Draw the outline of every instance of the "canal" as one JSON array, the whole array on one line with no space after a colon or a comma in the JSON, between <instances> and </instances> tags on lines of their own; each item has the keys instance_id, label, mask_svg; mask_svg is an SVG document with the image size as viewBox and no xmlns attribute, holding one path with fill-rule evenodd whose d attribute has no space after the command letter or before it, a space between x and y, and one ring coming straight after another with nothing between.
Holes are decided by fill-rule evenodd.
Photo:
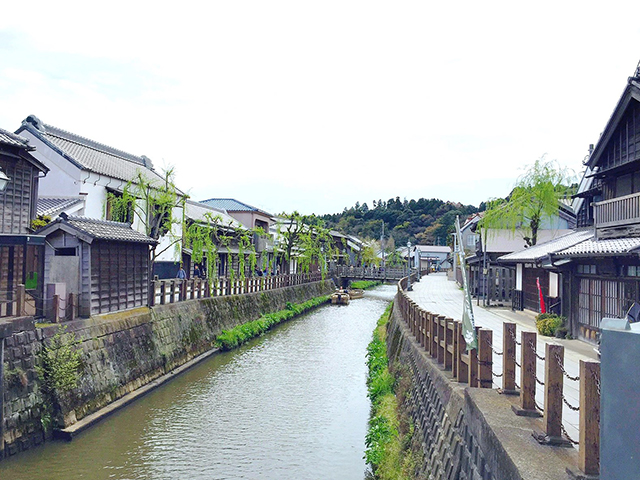
<instances>
[{"instance_id":1,"label":"canal","mask_svg":"<svg viewBox=\"0 0 640 480\"><path fill-rule=\"evenodd\" d=\"M382 286L366 292L365 298L353 301L347 306L326 306L279 326L269 333L234 351L215 355L85 432L71 442L54 442L0 462L0 480L122 479L194 480L229 479L364 479L364 442L370 405L366 393L366 349L377 321L396 292L396 286Z\"/></svg>"}]
</instances>

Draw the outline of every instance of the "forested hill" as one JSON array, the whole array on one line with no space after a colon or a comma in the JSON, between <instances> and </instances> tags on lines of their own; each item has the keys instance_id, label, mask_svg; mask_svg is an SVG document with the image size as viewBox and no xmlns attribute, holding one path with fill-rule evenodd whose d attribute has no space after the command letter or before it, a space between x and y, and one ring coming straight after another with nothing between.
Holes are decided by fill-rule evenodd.
<instances>
[{"instance_id":1,"label":"forested hill","mask_svg":"<svg viewBox=\"0 0 640 480\"><path fill-rule=\"evenodd\" d=\"M451 202L447 202L437 199L401 200L397 197L386 201L374 201L371 208L366 203L347 208L341 213L322 216L329 228L364 239L380 239L383 220L384 226L385 238L393 237L395 245L405 245L409 239L413 244L422 244L445 245L449 244L448 236L454 229L456 215L460 215L462 224L467 216L478 211L477 207Z\"/></svg>"}]
</instances>

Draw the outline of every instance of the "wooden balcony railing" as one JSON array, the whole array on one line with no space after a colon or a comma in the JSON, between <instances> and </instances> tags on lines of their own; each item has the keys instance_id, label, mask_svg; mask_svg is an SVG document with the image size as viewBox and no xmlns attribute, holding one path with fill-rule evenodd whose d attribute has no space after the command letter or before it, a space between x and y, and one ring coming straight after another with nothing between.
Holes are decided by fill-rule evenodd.
<instances>
[{"instance_id":1,"label":"wooden balcony railing","mask_svg":"<svg viewBox=\"0 0 640 480\"><path fill-rule=\"evenodd\" d=\"M616 226L622 226L640 223L640 192L603 201L594 203L594 216L596 228Z\"/></svg>"}]
</instances>

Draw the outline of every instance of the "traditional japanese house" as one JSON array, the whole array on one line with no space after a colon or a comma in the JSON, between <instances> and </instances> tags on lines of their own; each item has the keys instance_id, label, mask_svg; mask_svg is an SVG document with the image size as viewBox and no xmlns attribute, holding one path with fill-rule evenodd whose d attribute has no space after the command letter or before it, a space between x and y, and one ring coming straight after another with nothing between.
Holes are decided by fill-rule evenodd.
<instances>
[{"instance_id":1,"label":"traditional japanese house","mask_svg":"<svg viewBox=\"0 0 640 480\"><path fill-rule=\"evenodd\" d=\"M117 222L69 216L63 213L59 218L39 230L38 234L46 236L45 263L45 275L48 284L56 286L55 293L61 296L61 316L70 316L67 306L76 304L78 311L73 313L84 317L148 305L150 282L150 247L155 244L155 240L133 229L130 224ZM70 294L75 294L76 301L70 300ZM55 290L51 290L47 295L52 296Z\"/></svg>"},{"instance_id":2,"label":"traditional japanese house","mask_svg":"<svg viewBox=\"0 0 640 480\"><path fill-rule=\"evenodd\" d=\"M44 198L65 198L69 201L82 199L82 212L68 203L69 209L60 209L68 214L81 214L90 218L105 220L127 220L135 230L158 240L157 253L153 266L155 273L161 277L174 276L182 257L180 248L173 248L182 238L183 201L185 196L180 190L176 191L177 197L171 213L173 220L168 231L161 229L153 233L152 225L158 216L153 206L137 193L135 187L128 187L137 198L136 203L138 214L133 214L133 206L125 219L113 209L113 199L121 198L126 187L139 184L141 178L152 189L166 186L165 176L155 170L149 157L135 155L42 122L37 116L29 115L22 123L16 133L27 138L36 149L33 155L51 171L40 184L40 195Z\"/></svg>"},{"instance_id":3,"label":"traditional japanese house","mask_svg":"<svg viewBox=\"0 0 640 480\"><path fill-rule=\"evenodd\" d=\"M578 227L592 227L593 237L566 249L551 253L551 261L562 269L566 282L563 313L569 318L572 335L587 339L597 339L600 329L600 323L603 317L614 317L623 318L634 302L640 303L640 66L628 82L602 134L586 162L587 170L576 199Z\"/></svg>"},{"instance_id":4,"label":"traditional japanese house","mask_svg":"<svg viewBox=\"0 0 640 480\"><path fill-rule=\"evenodd\" d=\"M35 216L39 181L49 169L33 156L35 148L28 143L27 139L4 130L0 129L0 204L0 317L8 316L35 315L41 314L43 289L42 263L43 259L44 237L32 234L31 223ZM18 302L18 290L22 285L26 289L24 302Z\"/></svg>"}]
</instances>

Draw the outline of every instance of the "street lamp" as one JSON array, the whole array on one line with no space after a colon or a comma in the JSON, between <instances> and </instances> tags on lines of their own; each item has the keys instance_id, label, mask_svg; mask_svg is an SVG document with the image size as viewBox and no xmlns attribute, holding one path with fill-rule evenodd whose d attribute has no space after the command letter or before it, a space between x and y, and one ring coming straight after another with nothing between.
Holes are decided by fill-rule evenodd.
<instances>
[{"instance_id":1,"label":"street lamp","mask_svg":"<svg viewBox=\"0 0 640 480\"><path fill-rule=\"evenodd\" d=\"M0 168L0 192L4 191L10 180L10 178L6 176L6 174Z\"/></svg>"},{"instance_id":2,"label":"street lamp","mask_svg":"<svg viewBox=\"0 0 640 480\"><path fill-rule=\"evenodd\" d=\"M410 275L411 277L411 257L410 253L411 243L409 240L407 243L407 258L408 266L407 287L407 291L412 291L411 280Z\"/></svg>"}]
</instances>

